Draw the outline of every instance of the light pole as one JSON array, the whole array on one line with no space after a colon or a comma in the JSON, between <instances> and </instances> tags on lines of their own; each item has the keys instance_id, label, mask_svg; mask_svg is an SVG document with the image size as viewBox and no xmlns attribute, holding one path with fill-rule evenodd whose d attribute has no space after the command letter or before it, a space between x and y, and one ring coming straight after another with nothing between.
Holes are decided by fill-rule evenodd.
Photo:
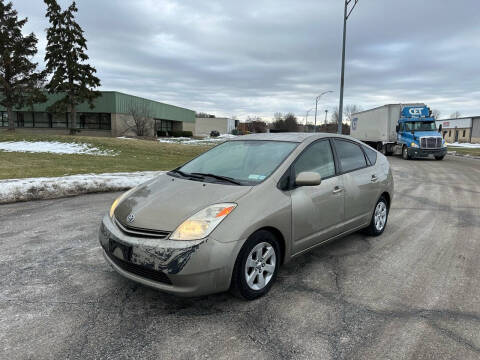
<instances>
[{"instance_id":1,"label":"light pole","mask_svg":"<svg viewBox=\"0 0 480 360\"><path fill-rule=\"evenodd\" d=\"M316 97L315 115L314 132L316 132L317 117L317 113L318 103L319 99L324 95L328 93L332 93L334 91L325 91Z\"/></svg>"},{"instance_id":2,"label":"light pole","mask_svg":"<svg viewBox=\"0 0 480 360\"><path fill-rule=\"evenodd\" d=\"M326 109L325 112L325 125L327 125L327 121L328 109Z\"/></svg>"},{"instance_id":3,"label":"light pole","mask_svg":"<svg viewBox=\"0 0 480 360\"><path fill-rule=\"evenodd\" d=\"M309 113L314 109L312 108L310 109L306 112L305 121L305 129L307 129L307 125L308 117ZM305 130L304 132L306 132Z\"/></svg>"},{"instance_id":4,"label":"light pole","mask_svg":"<svg viewBox=\"0 0 480 360\"><path fill-rule=\"evenodd\" d=\"M350 15L357 4L359 0L349 0L345 0L344 17L343 37L342 60L341 75L340 98L339 108L338 129L337 131L340 135L342 132L343 108L343 104L344 82L345 60L345 56L346 34L346 29L347 21ZM348 7L352 1L354 1L353 6L348 11Z\"/></svg>"}]
</instances>

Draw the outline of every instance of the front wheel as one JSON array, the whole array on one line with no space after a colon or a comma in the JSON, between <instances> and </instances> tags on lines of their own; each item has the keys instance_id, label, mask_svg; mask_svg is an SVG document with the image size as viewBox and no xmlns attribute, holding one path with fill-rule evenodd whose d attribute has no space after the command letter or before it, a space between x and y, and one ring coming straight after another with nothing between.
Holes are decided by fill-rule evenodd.
<instances>
[{"instance_id":1,"label":"front wheel","mask_svg":"<svg viewBox=\"0 0 480 360\"><path fill-rule=\"evenodd\" d=\"M237 258L232 276L232 282L231 289L234 294L248 300L253 300L266 294L270 289L276 278L281 258L279 245L277 239L271 232L264 230L260 230L251 235L242 248Z\"/></svg>"},{"instance_id":2,"label":"front wheel","mask_svg":"<svg viewBox=\"0 0 480 360\"><path fill-rule=\"evenodd\" d=\"M435 156L435 160L436 160L440 161L444 159L445 155L440 155L442 156Z\"/></svg>"},{"instance_id":3,"label":"front wheel","mask_svg":"<svg viewBox=\"0 0 480 360\"><path fill-rule=\"evenodd\" d=\"M377 236L381 235L384 231L387 223L389 210L388 208L388 204L384 196L381 196L376 205L370 224L366 229L368 234L373 236Z\"/></svg>"},{"instance_id":4,"label":"front wheel","mask_svg":"<svg viewBox=\"0 0 480 360\"><path fill-rule=\"evenodd\" d=\"M411 158L412 157L408 154L408 150L407 146L404 145L402 151L402 158L405 160L410 160Z\"/></svg>"}]
</instances>

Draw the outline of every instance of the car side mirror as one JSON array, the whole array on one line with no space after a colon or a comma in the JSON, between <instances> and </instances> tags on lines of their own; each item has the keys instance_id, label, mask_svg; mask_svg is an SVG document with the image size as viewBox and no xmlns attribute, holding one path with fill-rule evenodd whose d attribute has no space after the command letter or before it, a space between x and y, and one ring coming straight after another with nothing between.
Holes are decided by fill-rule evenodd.
<instances>
[{"instance_id":1,"label":"car side mirror","mask_svg":"<svg viewBox=\"0 0 480 360\"><path fill-rule=\"evenodd\" d=\"M295 183L296 186L316 186L321 184L321 175L315 172L301 172L296 176Z\"/></svg>"},{"instance_id":2,"label":"car side mirror","mask_svg":"<svg viewBox=\"0 0 480 360\"><path fill-rule=\"evenodd\" d=\"M439 128L438 132L440 132L441 133L443 128L441 123L439 126Z\"/></svg>"},{"instance_id":3,"label":"car side mirror","mask_svg":"<svg viewBox=\"0 0 480 360\"><path fill-rule=\"evenodd\" d=\"M400 129L400 126L398 125L396 125L396 132L398 133Z\"/></svg>"}]
</instances>

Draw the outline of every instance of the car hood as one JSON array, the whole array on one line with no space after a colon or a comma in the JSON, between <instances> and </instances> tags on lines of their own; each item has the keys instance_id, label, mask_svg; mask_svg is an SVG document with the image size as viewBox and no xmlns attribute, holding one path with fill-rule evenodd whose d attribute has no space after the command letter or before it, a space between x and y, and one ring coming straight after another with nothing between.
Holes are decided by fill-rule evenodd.
<instances>
[{"instance_id":1,"label":"car hood","mask_svg":"<svg viewBox=\"0 0 480 360\"><path fill-rule=\"evenodd\" d=\"M115 218L125 225L138 228L172 232L186 219L197 212L210 205L225 202L234 202L251 190L252 186L240 186L221 183L212 183L189 180L170 176L166 174L162 174L152 181L140 186L125 198L117 207L115 211Z\"/></svg>"}]
</instances>

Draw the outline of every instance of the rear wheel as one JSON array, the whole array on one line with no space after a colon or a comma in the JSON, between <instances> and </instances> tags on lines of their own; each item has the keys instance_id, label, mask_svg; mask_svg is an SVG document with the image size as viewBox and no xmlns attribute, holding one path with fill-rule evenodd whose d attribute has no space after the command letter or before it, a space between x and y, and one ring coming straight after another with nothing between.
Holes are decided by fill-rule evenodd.
<instances>
[{"instance_id":1,"label":"rear wheel","mask_svg":"<svg viewBox=\"0 0 480 360\"><path fill-rule=\"evenodd\" d=\"M234 294L248 300L253 300L266 294L270 289L276 278L281 259L280 248L276 237L268 231L264 230L260 230L251 235L242 248L237 258L233 272L231 289Z\"/></svg>"},{"instance_id":2,"label":"rear wheel","mask_svg":"<svg viewBox=\"0 0 480 360\"><path fill-rule=\"evenodd\" d=\"M441 155L443 156L435 156L435 159L440 161L444 159L445 155Z\"/></svg>"},{"instance_id":3,"label":"rear wheel","mask_svg":"<svg viewBox=\"0 0 480 360\"><path fill-rule=\"evenodd\" d=\"M387 201L385 197L381 196L377 203L375 207L374 213L373 213L370 225L366 229L368 234L373 236L377 236L381 235L384 231L387 223L389 210Z\"/></svg>"},{"instance_id":4,"label":"rear wheel","mask_svg":"<svg viewBox=\"0 0 480 360\"><path fill-rule=\"evenodd\" d=\"M404 145L402 151L402 158L405 160L410 160L411 158L412 157L408 154L408 150L407 146Z\"/></svg>"}]
</instances>

